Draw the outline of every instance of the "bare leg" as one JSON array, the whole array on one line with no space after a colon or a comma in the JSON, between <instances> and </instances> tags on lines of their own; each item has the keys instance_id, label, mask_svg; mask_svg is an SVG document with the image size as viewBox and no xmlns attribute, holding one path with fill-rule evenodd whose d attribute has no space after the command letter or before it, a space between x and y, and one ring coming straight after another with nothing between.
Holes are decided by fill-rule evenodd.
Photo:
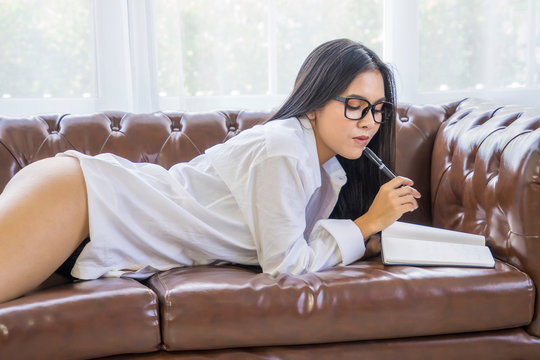
<instances>
[{"instance_id":1,"label":"bare leg","mask_svg":"<svg viewBox=\"0 0 540 360\"><path fill-rule=\"evenodd\" d=\"M26 167L14 176L0 196L0 303L20 296L37 286L51 275L69 256L88 235L88 212L86 188L79 161L75 158L65 157L56 157L39 161Z\"/></svg>"}]
</instances>

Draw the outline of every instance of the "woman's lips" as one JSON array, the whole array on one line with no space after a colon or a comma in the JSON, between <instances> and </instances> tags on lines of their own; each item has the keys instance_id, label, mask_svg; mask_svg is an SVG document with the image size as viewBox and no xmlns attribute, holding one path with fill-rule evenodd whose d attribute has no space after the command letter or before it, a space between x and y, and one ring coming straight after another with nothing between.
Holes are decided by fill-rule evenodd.
<instances>
[{"instance_id":1,"label":"woman's lips","mask_svg":"<svg viewBox=\"0 0 540 360\"><path fill-rule=\"evenodd\" d=\"M371 139L367 136L357 136L359 137L354 137L353 139L355 142L357 144L365 147L369 142L369 139Z\"/></svg>"}]
</instances>

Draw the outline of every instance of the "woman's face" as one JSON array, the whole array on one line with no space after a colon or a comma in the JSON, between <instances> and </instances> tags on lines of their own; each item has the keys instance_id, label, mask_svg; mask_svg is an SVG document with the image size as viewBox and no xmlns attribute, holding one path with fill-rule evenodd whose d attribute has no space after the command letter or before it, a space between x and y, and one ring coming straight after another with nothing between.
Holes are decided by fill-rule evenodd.
<instances>
[{"instance_id":1,"label":"woman's face","mask_svg":"<svg viewBox=\"0 0 540 360\"><path fill-rule=\"evenodd\" d=\"M362 154L364 148L378 131L380 124L376 123L370 110L361 120L350 120L344 116L345 103L335 100L331 100L321 108L307 114L314 129L319 159L321 165L337 154L349 159L358 159ZM345 91L338 96L345 98L360 98L369 101L372 105L385 99L384 84L382 76L377 70L372 70L360 74L356 76Z\"/></svg>"}]
</instances>

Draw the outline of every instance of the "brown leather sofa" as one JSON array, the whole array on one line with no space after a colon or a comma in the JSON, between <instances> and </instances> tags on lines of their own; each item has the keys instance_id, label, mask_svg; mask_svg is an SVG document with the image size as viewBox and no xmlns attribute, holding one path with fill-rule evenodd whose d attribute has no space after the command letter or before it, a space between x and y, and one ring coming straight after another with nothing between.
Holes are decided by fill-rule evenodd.
<instances>
[{"instance_id":1,"label":"brown leather sofa","mask_svg":"<svg viewBox=\"0 0 540 360\"><path fill-rule=\"evenodd\" d=\"M179 268L156 275L142 283L129 279L102 279L72 283L51 279L36 292L0 305L0 359L80 359L85 358L148 359L540 359L540 306L535 287L540 283L540 110L516 106L502 106L472 99L439 106L399 106L397 173L412 178L423 195L419 209L402 220L486 235L497 262L494 269L435 267L383 266L379 257L361 260L352 265L299 276L270 277L255 268L231 265ZM151 162L168 167L192 157L264 119L267 114L227 111L207 113L160 112L152 114L109 112L91 115L56 115L21 118L0 118L0 190L17 171L30 163L71 148L89 154L112 152L134 161Z\"/></svg>"}]
</instances>

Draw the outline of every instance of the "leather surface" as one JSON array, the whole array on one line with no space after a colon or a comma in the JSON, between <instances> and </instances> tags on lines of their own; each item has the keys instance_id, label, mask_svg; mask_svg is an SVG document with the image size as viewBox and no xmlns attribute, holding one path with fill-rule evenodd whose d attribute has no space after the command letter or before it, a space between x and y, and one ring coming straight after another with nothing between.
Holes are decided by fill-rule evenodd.
<instances>
[{"instance_id":1,"label":"leather surface","mask_svg":"<svg viewBox=\"0 0 540 360\"><path fill-rule=\"evenodd\" d=\"M414 181L414 187L423 195L418 201L419 207L416 211L404 214L400 221L415 223L430 226L432 222L431 195L431 181L430 172L432 160L432 150L439 127L455 110L461 100L444 106L436 105L417 105L401 104L397 109L396 132L396 148L395 171L396 175L408 177Z\"/></svg>"},{"instance_id":2,"label":"leather surface","mask_svg":"<svg viewBox=\"0 0 540 360\"><path fill-rule=\"evenodd\" d=\"M229 266L219 267L208 266L176 269L153 276L147 284L159 295L163 344L166 350L187 350L277 345L290 345L394 338L481 331L518 327L530 323L533 314L535 290L529 277L513 267L498 261L495 269L481 269L438 267L426 268L382 265L378 259L295 277L284 275L275 278L252 269Z\"/></svg>"},{"instance_id":3,"label":"leather surface","mask_svg":"<svg viewBox=\"0 0 540 360\"><path fill-rule=\"evenodd\" d=\"M540 341L536 338L532 338L522 329L508 330L471 334L425 337L409 339L383 340L303 346L281 346L246 349L231 349L210 351L160 352L137 355L133 354L106 358L110 360L140 360L144 359L161 360L267 360L271 359L302 360L322 359L329 360L414 360L425 359L448 360L463 360L476 359L505 360L516 359L529 360L538 359Z\"/></svg>"},{"instance_id":4,"label":"leather surface","mask_svg":"<svg viewBox=\"0 0 540 360\"><path fill-rule=\"evenodd\" d=\"M99 280L68 284L40 291L0 305L0 358L12 360L21 359L84 359L126 353L152 352L158 350L161 342L160 338L157 297L151 290L134 280L126 279L101 279Z\"/></svg>"},{"instance_id":5,"label":"leather surface","mask_svg":"<svg viewBox=\"0 0 540 360\"><path fill-rule=\"evenodd\" d=\"M434 145L431 184L433 207L433 226L486 235L487 243L496 257L510 263L529 274L536 284L540 284L540 210L540 110L515 106L500 106L476 99L471 99L460 104L455 114L442 124ZM540 336L540 301L537 297L535 318L529 329L530 333Z\"/></svg>"}]
</instances>

